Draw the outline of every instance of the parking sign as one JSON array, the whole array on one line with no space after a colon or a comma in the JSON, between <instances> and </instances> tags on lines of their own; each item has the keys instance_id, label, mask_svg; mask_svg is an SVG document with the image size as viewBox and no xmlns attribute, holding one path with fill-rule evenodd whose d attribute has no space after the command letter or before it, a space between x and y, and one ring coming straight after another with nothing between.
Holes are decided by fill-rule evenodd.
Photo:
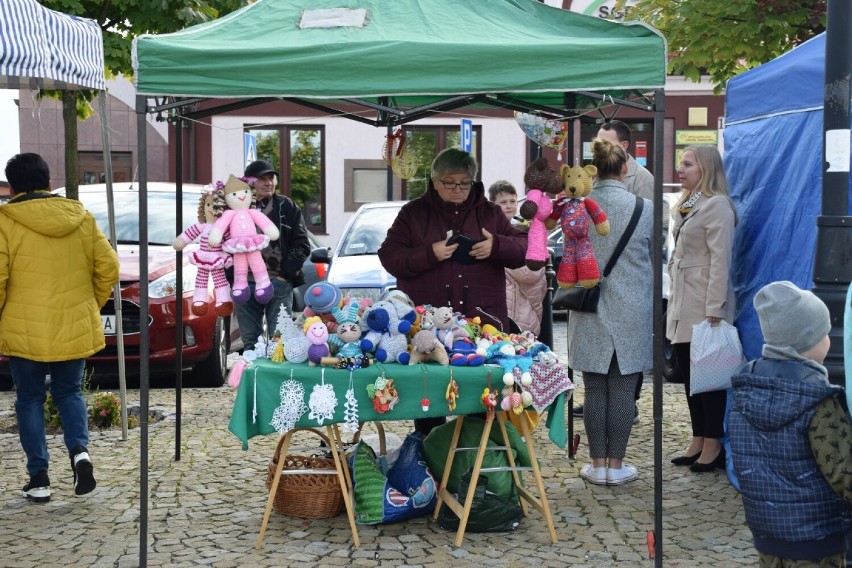
<instances>
[{"instance_id":1,"label":"parking sign","mask_svg":"<svg viewBox=\"0 0 852 568\"><path fill-rule=\"evenodd\" d=\"M461 119L461 149L467 152L472 152L472 121L469 119Z\"/></svg>"},{"instance_id":2,"label":"parking sign","mask_svg":"<svg viewBox=\"0 0 852 568\"><path fill-rule=\"evenodd\" d=\"M256 142L256 136L249 133L244 133L244 167L246 167L257 159Z\"/></svg>"}]
</instances>

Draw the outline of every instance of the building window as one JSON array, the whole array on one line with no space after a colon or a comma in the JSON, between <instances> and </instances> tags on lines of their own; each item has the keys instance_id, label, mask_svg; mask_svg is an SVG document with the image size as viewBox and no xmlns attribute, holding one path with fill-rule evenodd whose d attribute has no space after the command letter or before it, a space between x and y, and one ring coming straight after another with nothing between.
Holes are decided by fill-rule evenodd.
<instances>
[{"instance_id":1,"label":"building window","mask_svg":"<svg viewBox=\"0 0 852 568\"><path fill-rule=\"evenodd\" d=\"M106 169L103 152L78 152L78 184L94 184L106 182ZM129 152L110 152L113 177L113 182L128 182L132 180L132 154Z\"/></svg>"},{"instance_id":2,"label":"building window","mask_svg":"<svg viewBox=\"0 0 852 568\"><path fill-rule=\"evenodd\" d=\"M431 164L437 154L447 147L461 147L461 133L460 126L405 126L407 152L413 152L418 165L415 175L402 183L402 199L413 199L423 194L427 186L427 182L431 172ZM482 163L481 158L481 126L473 126L472 153L477 160L479 165L477 179L481 180Z\"/></svg>"},{"instance_id":3,"label":"building window","mask_svg":"<svg viewBox=\"0 0 852 568\"><path fill-rule=\"evenodd\" d=\"M344 212L354 212L364 203L387 201L387 164L382 160L344 159ZM399 178L393 176L392 200L399 200L401 196L401 183Z\"/></svg>"},{"instance_id":4,"label":"building window","mask_svg":"<svg viewBox=\"0 0 852 568\"><path fill-rule=\"evenodd\" d=\"M271 161L279 173L278 191L292 198L301 209L308 229L315 233L326 233L324 151L324 127L320 126L282 126L258 128L249 127L245 130L256 137L257 158Z\"/></svg>"}]
</instances>

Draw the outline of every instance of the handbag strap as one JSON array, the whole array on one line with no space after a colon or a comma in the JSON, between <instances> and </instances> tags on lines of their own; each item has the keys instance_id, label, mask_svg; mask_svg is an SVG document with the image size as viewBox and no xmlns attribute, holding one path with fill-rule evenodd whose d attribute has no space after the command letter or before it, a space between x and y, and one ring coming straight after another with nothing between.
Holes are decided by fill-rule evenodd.
<instances>
[{"instance_id":1,"label":"handbag strap","mask_svg":"<svg viewBox=\"0 0 852 568\"><path fill-rule=\"evenodd\" d=\"M634 208L633 213L625 231L621 237L617 245L604 270L603 275L604 278L608 277L615 264L633 233L641 215L644 204L644 199L636 195L636 204Z\"/></svg>"}]
</instances>

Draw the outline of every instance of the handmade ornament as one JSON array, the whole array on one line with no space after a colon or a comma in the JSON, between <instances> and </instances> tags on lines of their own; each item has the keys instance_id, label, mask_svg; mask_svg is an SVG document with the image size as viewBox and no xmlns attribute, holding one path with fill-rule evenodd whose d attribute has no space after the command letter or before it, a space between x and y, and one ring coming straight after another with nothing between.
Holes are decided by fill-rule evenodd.
<instances>
[{"instance_id":1,"label":"handmade ornament","mask_svg":"<svg viewBox=\"0 0 852 568\"><path fill-rule=\"evenodd\" d=\"M367 386L367 392L372 401L374 410L379 414L383 414L391 410L399 400L397 391L393 385L393 379L386 379L384 372L380 375L373 384Z\"/></svg>"},{"instance_id":2,"label":"handmade ornament","mask_svg":"<svg viewBox=\"0 0 852 568\"><path fill-rule=\"evenodd\" d=\"M344 431L352 434L360 429L358 410L358 403L355 395L353 374L350 370L348 388L345 394L344 413L344 423L343 427Z\"/></svg>"},{"instance_id":3,"label":"handmade ornament","mask_svg":"<svg viewBox=\"0 0 852 568\"><path fill-rule=\"evenodd\" d=\"M276 331L273 337L273 340L275 344L271 358L272 362L285 362L284 348L284 344L283 339L280 332Z\"/></svg>"},{"instance_id":4,"label":"handmade ornament","mask_svg":"<svg viewBox=\"0 0 852 568\"><path fill-rule=\"evenodd\" d=\"M291 369L291 378L283 382L280 388L280 404L273 413L272 419L270 423L279 433L283 433L293 429L301 417L308 409L304 401L305 390L302 384L292 378L293 373Z\"/></svg>"},{"instance_id":5,"label":"handmade ornament","mask_svg":"<svg viewBox=\"0 0 852 568\"><path fill-rule=\"evenodd\" d=\"M457 400L459 397L459 392L458 385L453 376L453 372L451 367L450 372L450 378L446 390L445 395L448 405L449 412L454 412L457 406Z\"/></svg>"},{"instance_id":6,"label":"handmade ornament","mask_svg":"<svg viewBox=\"0 0 852 568\"><path fill-rule=\"evenodd\" d=\"M319 385L314 385L308 404L310 411L308 418L317 420L319 425L322 425L325 420L333 420L335 410L337 406L338 402L332 386L324 383L324 373L325 369L322 369L321 382Z\"/></svg>"},{"instance_id":7,"label":"handmade ornament","mask_svg":"<svg viewBox=\"0 0 852 568\"><path fill-rule=\"evenodd\" d=\"M515 111L515 117L516 121L526 136L541 146L543 146L557 151L559 160L568 134L568 123L560 120L550 120L534 114L524 113Z\"/></svg>"},{"instance_id":8,"label":"handmade ornament","mask_svg":"<svg viewBox=\"0 0 852 568\"><path fill-rule=\"evenodd\" d=\"M405 150L401 156L394 157L391 162L391 168L394 174L401 179L407 180L413 177L417 173L418 163L414 154L414 153Z\"/></svg>"},{"instance_id":9,"label":"handmade ornament","mask_svg":"<svg viewBox=\"0 0 852 568\"><path fill-rule=\"evenodd\" d=\"M481 401L486 410L487 413L492 413L496 408L498 404L498 392L496 389L492 389L491 380L491 372L489 369L488 374L488 385L485 387L481 396Z\"/></svg>"},{"instance_id":10,"label":"handmade ornament","mask_svg":"<svg viewBox=\"0 0 852 568\"><path fill-rule=\"evenodd\" d=\"M225 317L231 314L233 310L229 285L225 275L225 269L233 265L233 257L222 249L221 244L214 245L209 242L209 236L214 224L222 215L226 207L223 182L218 181L215 186L207 186L201 196L198 211L198 222L185 229L174 241L173 248L179 251L198 239L200 246L188 255L189 262L197 267L197 272L191 310L194 315L201 316L208 312L208 280L213 280L215 302L214 309L218 316Z\"/></svg>"},{"instance_id":11,"label":"handmade ornament","mask_svg":"<svg viewBox=\"0 0 852 568\"><path fill-rule=\"evenodd\" d=\"M402 156L405 150L406 142L406 136L401 127L397 127L394 131L386 135L382 148L382 158L388 166L392 166L393 160Z\"/></svg>"},{"instance_id":12,"label":"handmade ornament","mask_svg":"<svg viewBox=\"0 0 852 568\"><path fill-rule=\"evenodd\" d=\"M427 371L425 367L422 367L423 387L424 396L421 400L421 407L423 412L428 412L430 407L430 401L427 396Z\"/></svg>"},{"instance_id":13,"label":"handmade ornament","mask_svg":"<svg viewBox=\"0 0 852 568\"><path fill-rule=\"evenodd\" d=\"M260 251L269 245L270 240L278 239L280 233L277 227L259 210L252 207L254 200L252 189L247 182L231 174L224 188L225 201L229 207L215 223L207 240L213 247L222 244L223 250L233 255L234 269L234 282L231 295L235 303L244 304L249 298L248 273L250 268L256 282L255 297L260 304L267 304L273 297L273 287ZM226 241L222 242L226 231L230 231L230 236ZM257 234L258 227L264 234Z\"/></svg>"}]
</instances>

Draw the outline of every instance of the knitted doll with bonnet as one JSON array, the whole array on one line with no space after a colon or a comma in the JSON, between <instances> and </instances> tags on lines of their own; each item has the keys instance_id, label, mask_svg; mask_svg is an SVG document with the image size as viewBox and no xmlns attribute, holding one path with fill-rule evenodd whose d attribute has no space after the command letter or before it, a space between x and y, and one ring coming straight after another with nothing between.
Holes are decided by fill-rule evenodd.
<instances>
[{"instance_id":1,"label":"knitted doll with bonnet","mask_svg":"<svg viewBox=\"0 0 852 568\"><path fill-rule=\"evenodd\" d=\"M223 215L226 205L224 194L224 185L220 180L216 185L207 187L201 196L198 211L198 222L185 229L174 241L173 248L179 251L196 240L200 240L200 247L189 255L189 261L198 268L191 310L194 315L201 316L208 312L207 294L209 278L213 278L215 302L214 310L218 316L224 317L230 315L233 309L230 294L230 288L223 269L230 267L233 262L231 255L223 251L221 245L212 245L209 241L209 235L216 220Z\"/></svg>"},{"instance_id":2,"label":"knitted doll with bonnet","mask_svg":"<svg viewBox=\"0 0 852 568\"><path fill-rule=\"evenodd\" d=\"M260 251L268 246L270 241L279 238L279 230L261 211L253 208L254 201L252 189L246 181L231 175L224 187L225 201L229 207L215 223L207 241L214 246L222 244L222 248L233 255L234 263L234 282L232 294L233 301L238 304L244 304L250 295L247 280L249 267L256 283L255 296L258 303L267 304L273 297L273 287ZM226 231L230 231L230 238L222 243ZM264 234L258 234L255 228L260 228Z\"/></svg>"}]
</instances>

